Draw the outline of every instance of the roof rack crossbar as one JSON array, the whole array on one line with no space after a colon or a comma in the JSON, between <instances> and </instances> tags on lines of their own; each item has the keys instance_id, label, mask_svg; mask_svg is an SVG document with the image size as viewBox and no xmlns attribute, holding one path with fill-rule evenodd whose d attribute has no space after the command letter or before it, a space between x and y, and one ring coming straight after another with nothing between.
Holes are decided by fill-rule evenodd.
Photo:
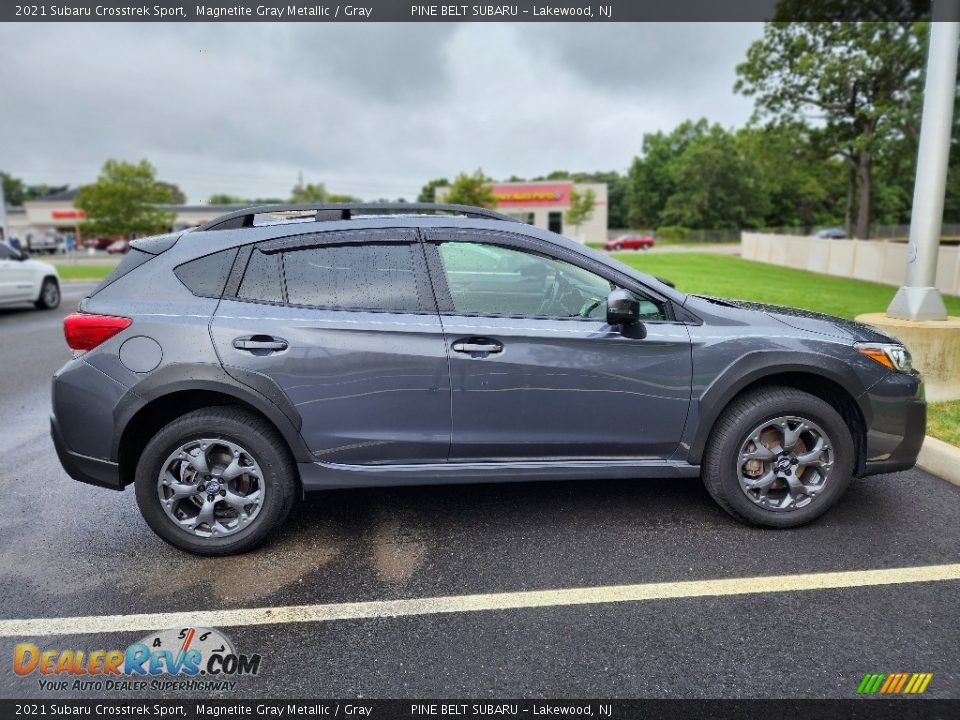
<instances>
[{"instance_id":1,"label":"roof rack crossbar","mask_svg":"<svg viewBox=\"0 0 960 720\"><path fill-rule=\"evenodd\" d=\"M197 231L237 229L254 226L254 219L256 215L304 212L315 212L314 220L318 222L340 220L348 220L355 215L368 214L415 213L441 213L462 215L467 217L515 222L522 222L513 217L488 209L464 205L425 203L343 203L339 204L282 204L253 206L222 215L200 226Z\"/></svg>"}]
</instances>

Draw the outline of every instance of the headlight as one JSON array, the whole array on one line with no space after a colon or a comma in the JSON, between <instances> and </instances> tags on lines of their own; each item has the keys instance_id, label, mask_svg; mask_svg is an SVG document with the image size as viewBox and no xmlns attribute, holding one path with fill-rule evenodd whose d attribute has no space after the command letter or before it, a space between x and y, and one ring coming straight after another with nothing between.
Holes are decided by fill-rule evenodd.
<instances>
[{"instance_id":1,"label":"headlight","mask_svg":"<svg viewBox=\"0 0 960 720\"><path fill-rule=\"evenodd\" d=\"M904 345L892 343L857 343L854 349L875 361L894 371L908 373L913 370L911 355Z\"/></svg>"}]
</instances>

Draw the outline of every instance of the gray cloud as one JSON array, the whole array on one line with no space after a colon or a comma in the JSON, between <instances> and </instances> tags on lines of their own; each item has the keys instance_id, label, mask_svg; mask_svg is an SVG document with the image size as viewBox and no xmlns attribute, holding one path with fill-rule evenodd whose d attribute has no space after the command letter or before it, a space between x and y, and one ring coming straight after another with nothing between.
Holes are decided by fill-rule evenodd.
<instances>
[{"instance_id":1,"label":"gray cloud","mask_svg":"<svg viewBox=\"0 0 960 720\"><path fill-rule=\"evenodd\" d=\"M216 192L284 196L301 169L309 181L324 181L330 189L367 197L413 196L426 179L481 167L494 176L541 174L553 169L625 169L640 147L643 134L703 115L727 125L745 121L751 110L750 101L733 95L734 66L761 29L759 25L382 24L350 25L237 23L184 25L9 25L0 29L0 62L4 68L0 168L33 182L89 182L107 157L152 160L163 178L178 183L194 201Z\"/></svg>"}]
</instances>

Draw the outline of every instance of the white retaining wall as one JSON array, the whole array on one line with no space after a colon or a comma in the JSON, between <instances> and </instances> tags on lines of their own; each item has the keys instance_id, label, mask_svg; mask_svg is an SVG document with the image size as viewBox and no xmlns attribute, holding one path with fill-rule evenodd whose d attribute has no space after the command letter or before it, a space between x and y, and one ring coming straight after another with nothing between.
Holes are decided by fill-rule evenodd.
<instances>
[{"instance_id":1,"label":"white retaining wall","mask_svg":"<svg viewBox=\"0 0 960 720\"><path fill-rule=\"evenodd\" d=\"M907 249L906 242L842 240L813 237L742 232L741 237L741 258L808 270L814 272L899 286L905 282ZM937 277L937 285L943 293L960 296L960 245L940 246Z\"/></svg>"}]
</instances>

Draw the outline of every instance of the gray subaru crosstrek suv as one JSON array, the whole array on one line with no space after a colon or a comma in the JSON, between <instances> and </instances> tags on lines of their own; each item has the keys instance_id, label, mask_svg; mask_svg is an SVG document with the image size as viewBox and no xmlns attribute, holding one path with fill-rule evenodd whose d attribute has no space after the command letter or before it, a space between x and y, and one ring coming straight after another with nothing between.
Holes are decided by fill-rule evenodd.
<instances>
[{"instance_id":1,"label":"gray subaru crosstrek suv","mask_svg":"<svg viewBox=\"0 0 960 720\"><path fill-rule=\"evenodd\" d=\"M925 412L921 381L905 348L894 339L855 322L793 309L691 295L572 241L484 209L412 204L397 206L306 206L254 208L226 215L193 230L135 241L122 263L65 320L66 339L76 355L54 376L52 434L63 467L76 480L117 490L133 484L142 516L162 539L186 551L215 556L248 550L262 542L306 491L346 487L584 478L702 477L709 493L733 518L760 525L791 528L820 516L845 492L852 478L911 468L924 438Z\"/></svg>"}]
</instances>

